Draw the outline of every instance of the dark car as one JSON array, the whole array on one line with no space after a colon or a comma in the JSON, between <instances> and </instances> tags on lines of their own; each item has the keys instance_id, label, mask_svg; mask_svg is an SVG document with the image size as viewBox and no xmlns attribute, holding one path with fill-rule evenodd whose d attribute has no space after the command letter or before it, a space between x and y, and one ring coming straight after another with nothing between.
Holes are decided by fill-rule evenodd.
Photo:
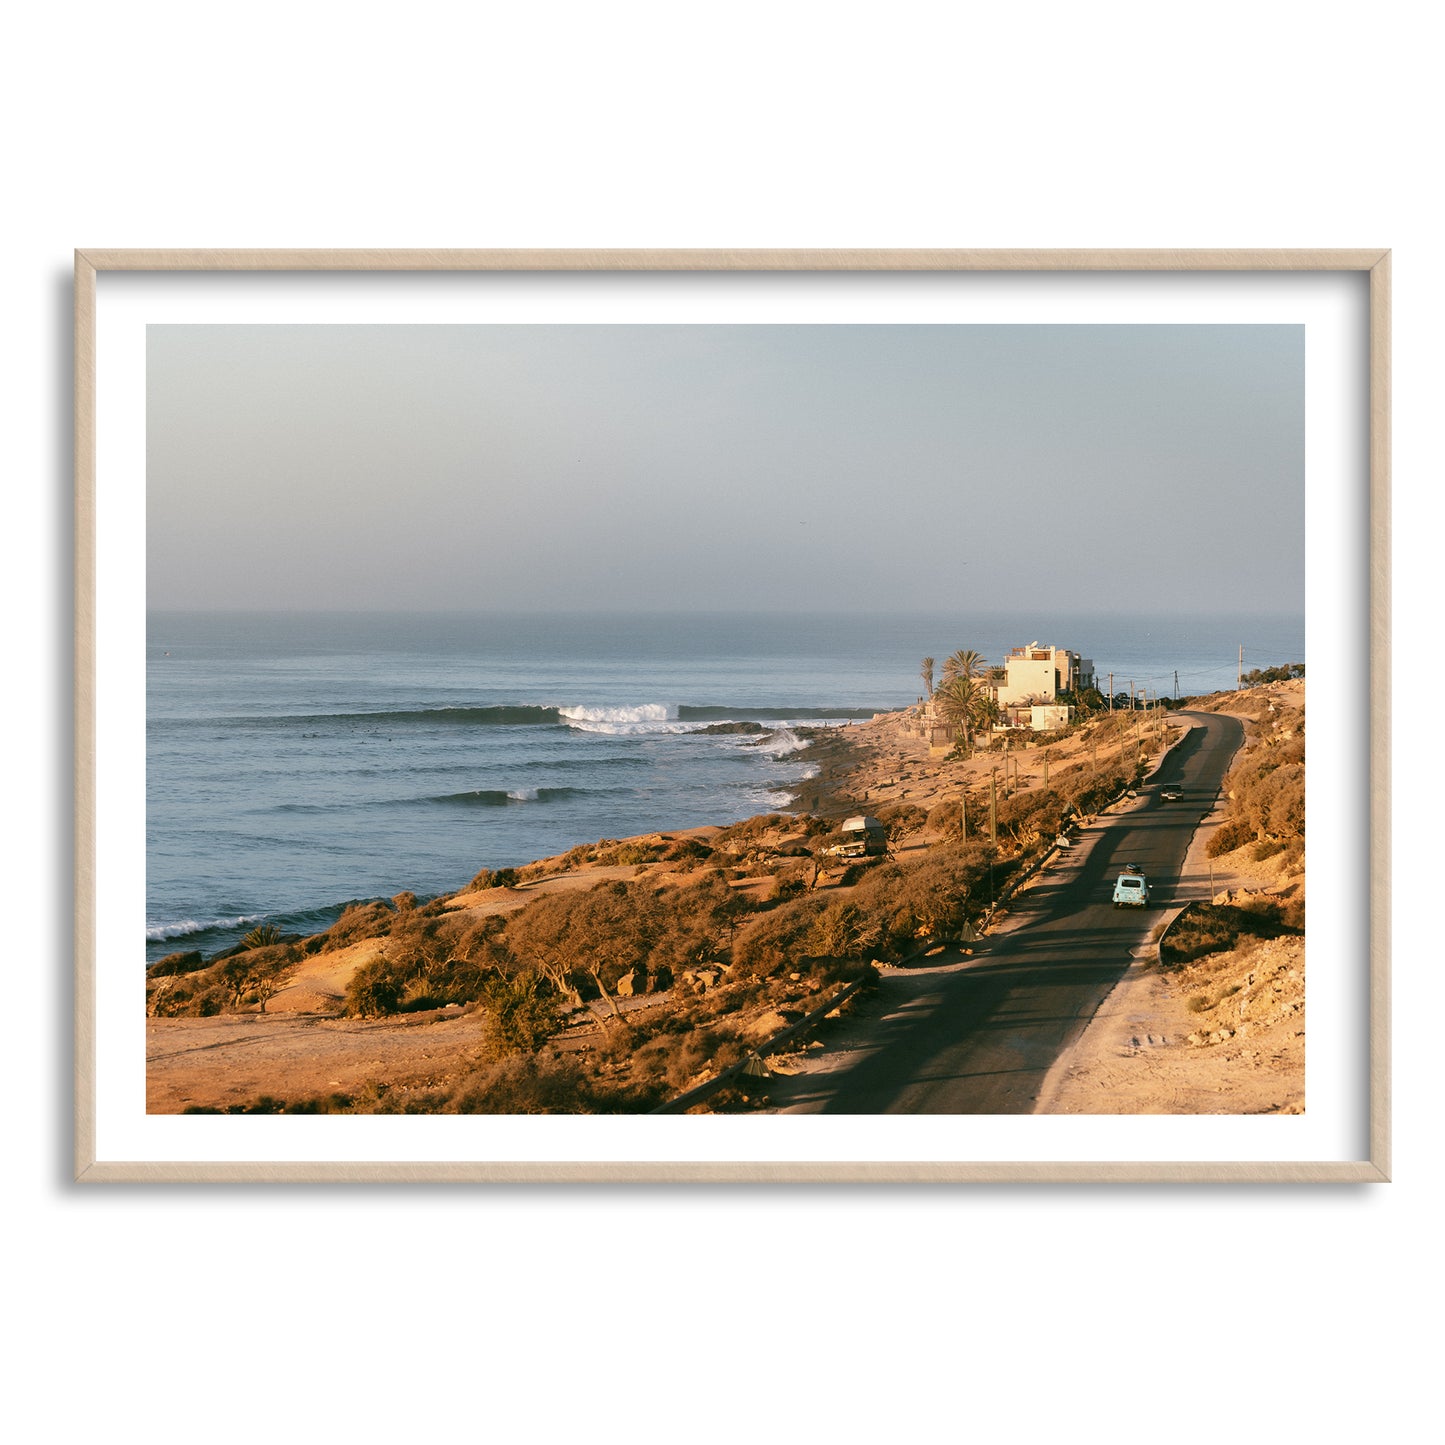
<instances>
[{"instance_id":1,"label":"dark car","mask_svg":"<svg viewBox=\"0 0 1445 1445\"><path fill-rule=\"evenodd\" d=\"M1161 790L1161 798L1165 800L1172 801L1177 800L1183 797L1183 788L1179 785L1168 785Z\"/></svg>"}]
</instances>

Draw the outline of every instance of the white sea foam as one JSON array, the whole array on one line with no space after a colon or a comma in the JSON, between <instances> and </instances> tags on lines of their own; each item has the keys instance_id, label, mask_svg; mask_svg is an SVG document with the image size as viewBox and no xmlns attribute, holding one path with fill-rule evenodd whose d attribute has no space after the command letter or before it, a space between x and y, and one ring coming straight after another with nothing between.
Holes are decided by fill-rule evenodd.
<instances>
[{"instance_id":1,"label":"white sea foam","mask_svg":"<svg viewBox=\"0 0 1445 1445\"><path fill-rule=\"evenodd\" d=\"M804 749L808 746L808 742L785 728L759 744L758 751L769 757L776 759Z\"/></svg>"},{"instance_id":2,"label":"white sea foam","mask_svg":"<svg viewBox=\"0 0 1445 1445\"><path fill-rule=\"evenodd\" d=\"M790 792L767 790L757 790L746 795L749 802L763 808L775 810L789 806L793 800L793 796Z\"/></svg>"},{"instance_id":3,"label":"white sea foam","mask_svg":"<svg viewBox=\"0 0 1445 1445\"><path fill-rule=\"evenodd\" d=\"M654 703L633 706L595 707L578 705L557 708L559 714L573 729L596 734L622 736L653 733L678 734L696 731L705 724L694 722L678 722L676 705Z\"/></svg>"},{"instance_id":4,"label":"white sea foam","mask_svg":"<svg viewBox=\"0 0 1445 1445\"><path fill-rule=\"evenodd\" d=\"M200 932L210 929L228 929L264 920L265 913L213 919L204 923L191 919L159 924L147 924L146 936L149 941L163 940Z\"/></svg>"},{"instance_id":5,"label":"white sea foam","mask_svg":"<svg viewBox=\"0 0 1445 1445\"><path fill-rule=\"evenodd\" d=\"M541 791L536 787L509 789L507 796L510 800L521 802L538 800Z\"/></svg>"},{"instance_id":6,"label":"white sea foam","mask_svg":"<svg viewBox=\"0 0 1445 1445\"><path fill-rule=\"evenodd\" d=\"M561 716L573 722L612 723L640 723L663 722L675 719L677 715L676 707L668 704L655 703L628 707L595 707L579 706L559 707L558 711Z\"/></svg>"}]
</instances>

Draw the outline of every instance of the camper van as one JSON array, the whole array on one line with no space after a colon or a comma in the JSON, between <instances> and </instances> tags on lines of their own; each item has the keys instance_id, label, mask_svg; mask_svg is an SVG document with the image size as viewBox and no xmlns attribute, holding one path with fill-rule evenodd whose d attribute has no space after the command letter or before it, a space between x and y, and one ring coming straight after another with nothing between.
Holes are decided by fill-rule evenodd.
<instances>
[{"instance_id":1,"label":"camper van","mask_svg":"<svg viewBox=\"0 0 1445 1445\"><path fill-rule=\"evenodd\" d=\"M887 853L887 834L884 826L878 819L868 816L858 816L845 819L841 826L843 841L830 850L838 856L853 857L881 856Z\"/></svg>"}]
</instances>

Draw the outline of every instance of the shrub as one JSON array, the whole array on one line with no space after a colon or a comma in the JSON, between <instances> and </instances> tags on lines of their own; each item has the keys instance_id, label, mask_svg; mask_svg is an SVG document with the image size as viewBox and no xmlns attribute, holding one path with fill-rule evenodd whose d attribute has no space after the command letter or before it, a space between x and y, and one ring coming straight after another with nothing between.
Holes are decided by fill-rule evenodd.
<instances>
[{"instance_id":1,"label":"shrub","mask_svg":"<svg viewBox=\"0 0 1445 1445\"><path fill-rule=\"evenodd\" d=\"M465 891L472 892L495 888L507 888L514 887L518 881L518 871L512 868L502 868L497 870L482 869L472 878Z\"/></svg>"},{"instance_id":2,"label":"shrub","mask_svg":"<svg viewBox=\"0 0 1445 1445\"><path fill-rule=\"evenodd\" d=\"M494 1052L503 1057L514 1052L533 1052L562 1029L562 1021L555 996L547 989L544 981L535 973L523 973L511 978L496 978L482 990L482 1004L488 1018L488 1040Z\"/></svg>"},{"instance_id":3,"label":"shrub","mask_svg":"<svg viewBox=\"0 0 1445 1445\"><path fill-rule=\"evenodd\" d=\"M704 1025L692 1028L680 1036L660 1037L642 1046L634 1056L638 1068L649 1078L665 1082L674 1094L701 1081L699 1076L711 1076L740 1061L746 1051L735 1032L724 1026Z\"/></svg>"},{"instance_id":4,"label":"shrub","mask_svg":"<svg viewBox=\"0 0 1445 1445\"><path fill-rule=\"evenodd\" d=\"M1250 830L1240 819L1227 819L1213 832L1206 846L1207 857L1217 858L1246 845L1250 840Z\"/></svg>"},{"instance_id":5,"label":"shrub","mask_svg":"<svg viewBox=\"0 0 1445 1445\"><path fill-rule=\"evenodd\" d=\"M576 1114L593 1112L594 1094L579 1064L549 1051L539 1054L513 1054L476 1073L454 1097L452 1107L460 1114L522 1115L545 1114Z\"/></svg>"},{"instance_id":6,"label":"shrub","mask_svg":"<svg viewBox=\"0 0 1445 1445\"><path fill-rule=\"evenodd\" d=\"M203 955L198 951L184 951L170 954L149 965L146 970L147 979L151 979L197 972L206 966Z\"/></svg>"},{"instance_id":7,"label":"shrub","mask_svg":"<svg viewBox=\"0 0 1445 1445\"><path fill-rule=\"evenodd\" d=\"M769 977L792 965L792 961L809 951L809 941L815 922L828 904L816 895L807 895L784 902L764 915L739 938L733 949L734 966L745 976Z\"/></svg>"},{"instance_id":8,"label":"shrub","mask_svg":"<svg viewBox=\"0 0 1445 1445\"><path fill-rule=\"evenodd\" d=\"M1182 913L1161 944L1161 961L1167 965L1189 962L1209 954L1234 949L1242 937L1274 938L1281 935L1302 933L1304 929L1304 906L1301 898L1282 899L1265 896L1234 904L1195 903Z\"/></svg>"},{"instance_id":9,"label":"shrub","mask_svg":"<svg viewBox=\"0 0 1445 1445\"><path fill-rule=\"evenodd\" d=\"M685 839L672 843L663 856L665 860L670 863L679 871L690 871L707 861L713 855L713 849L698 839Z\"/></svg>"},{"instance_id":10,"label":"shrub","mask_svg":"<svg viewBox=\"0 0 1445 1445\"><path fill-rule=\"evenodd\" d=\"M397 1013L406 990L407 980L404 973L391 961L383 957L362 965L353 973L345 992L344 1010L347 1015L363 1017L380 1017Z\"/></svg>"},{"instance_id":11,"label":"shrub","mask_svg":"<svg viewBox=\"0 0 1445 1445\"><path fill-rule=\"evenodd\" d=\"M877 819L885 825L890 839L897 840L908 836L922 828L928 820L928 814L920 806L910 803L902 803L878 809Z\"/></svg>"},{"instance_id":12,"label":"shrub","mask_svg":"<svg viewBox=\"0 0 1445 1445\"><path fill-rule=\"evenodd\" d=\"M375 901L349 904L325 935L327 949L336 949L364 939L385 936L390 930L394 915L384 902Z\"/></svg>"}]
</instances>

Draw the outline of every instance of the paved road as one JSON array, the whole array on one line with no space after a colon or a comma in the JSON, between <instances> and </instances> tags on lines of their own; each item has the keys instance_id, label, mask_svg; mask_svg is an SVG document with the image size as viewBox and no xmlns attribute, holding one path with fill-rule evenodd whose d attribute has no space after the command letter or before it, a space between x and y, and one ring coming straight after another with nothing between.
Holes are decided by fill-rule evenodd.
<instances>
[{"instance_id":1,"label":"paved road","mask_svg":"<svg viewBox=\"0 0 1445 1445\"><path fill-rule=\"evenodd\" d=\"M972 958L947 953L923 967L886 974L874 996L802 1074L777 1079L770 1087L771 1108L780 1112L864 1114L897 1113L1030 1114L1046 1075L1126 971L1165 909L1207 892L1207 879L1180 878L1191 834L1211 805L1243 734L1240 722L1214 713L1178 713L1195 724L1128 810L1094 823L1064 860L1053 865L1014 902L1005 930L984 940ZM1113 881L1124 863L1136 863L1151 881L1151 905L1145 910L1113 908ZM1186 790L1180 801L1162 800L1161 788L1177 782Z\"/></svg>"}]
</instances>

